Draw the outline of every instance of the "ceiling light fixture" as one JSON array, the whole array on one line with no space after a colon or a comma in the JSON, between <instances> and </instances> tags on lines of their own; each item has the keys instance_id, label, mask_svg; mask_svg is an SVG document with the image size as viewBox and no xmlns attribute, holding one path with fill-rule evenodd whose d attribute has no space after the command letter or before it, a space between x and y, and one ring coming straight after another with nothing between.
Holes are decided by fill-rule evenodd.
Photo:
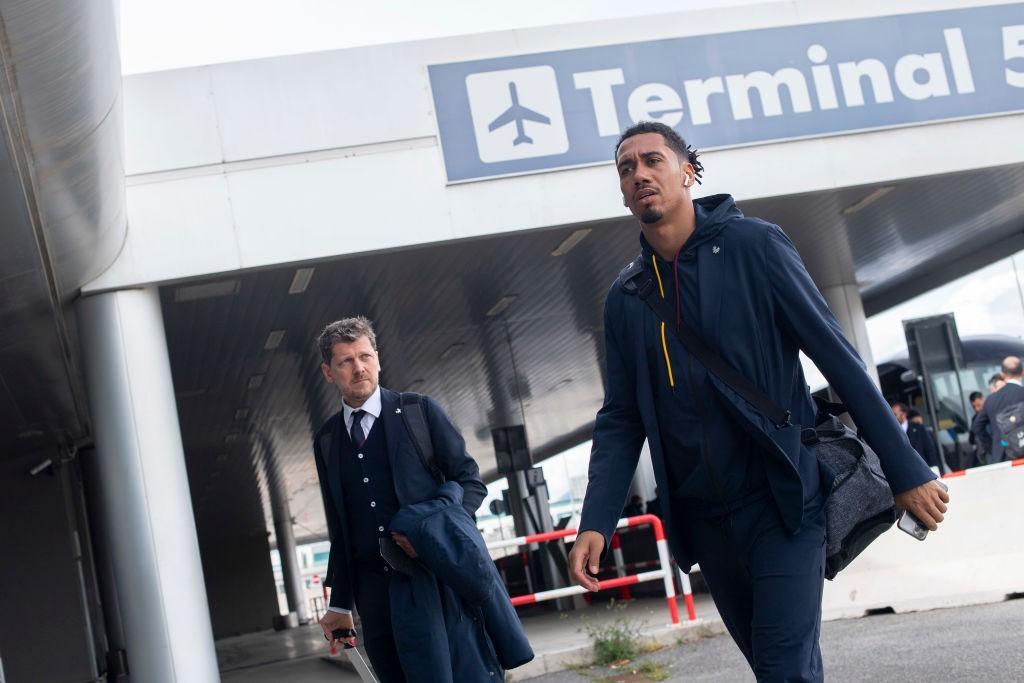
<instances>
[{"instance_id":1,"label":"ceiling light fixture","mask_svg":"<svg viewBox=\"0 0 1024 683\"><path fill-rule=\"evenodd\" d=\"M894 185L878 187L858 201L844 208L840 213L845 216L852 215L865 208L895 189Z\"/></svg>"},{"instance_id":2,"label":"ceiling light fixture","mask_svg":"<svg viewBox=\"0 0 1024 683\"><path fill-rule=\"evenodd\" d=\"M260 374L256 374L250 377L247 384L247 388L251 390L256 389L260 387L265 377L265 374L261 373Z\"/></svg>"},{"instance_id":3,"label":"ceiling light fixture","mask_svg":"<svg viewBox=\"0 0 1024 683\"><path fill-rule=\"evenodd\" d=\"M517 295L508 295L501 298L484 314L488 317L494 317L501 314L517 299Z\"/></svg>"},{"instance_id":4,"label":"ceiling light fixture","mask_svg":"<svg viewBox=\"0 0 1024 683\"><path fill-rule=\"evenodd\" d=\"M288 291L289 295L300 294L305 292L309 285L315 270L312 266L307 268L300 268L296 270Z\"/></svg>"},{"instance_id":5,"label":"ceiling light fixture","mask_svg":"<svg viewBox=\"0 0 1024 683\"><path fill-rule=\"evenodd\" d=\"M277 348L281 343L285 335L285 330L279 330L274 330L269 333L264 346L264 350L272 350Z\"/></svg>"},{"instance_id":6,"label":"ceiling light fixture","mask_svg":"<svg viewBox=\"0 0 1024 683\"><path fill-rule=\"evenodd\" d=\"M235 279L192 285L182 286L175 289L174 300L178 303L228 296L237 294L240 288L240 281Z\"/></svg>"},{"instance_id":7,"label":"ceiling light fixture","mask_svg":"<svg viewBox=\"0 0 1024 683\"><path fill-rule=\"evenodd\" d=\"M551 252L551 256L557 257L564 256L582 241L591 231L591 229L578 229L571 233L555 250Z\"/></svg>"}]
</instances>

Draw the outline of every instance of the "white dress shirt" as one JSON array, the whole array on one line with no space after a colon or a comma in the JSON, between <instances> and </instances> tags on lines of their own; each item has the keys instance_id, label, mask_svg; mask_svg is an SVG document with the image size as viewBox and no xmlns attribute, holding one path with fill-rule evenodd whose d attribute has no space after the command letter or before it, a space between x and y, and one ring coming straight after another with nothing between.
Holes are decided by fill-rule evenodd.
<instances>
[{"instance_id":1,"label":"white dress shirt","mask_svg":"<svg viewBox=\"0 0 1024 683\"><path fill-rule=\"evenodd\" d=\"M1005 382L1015 384L1019 386L1022 386L1022 378L1006 378Z\"/></svg>"},{"instance_id":2,"label":"white dress shirt","mask_svg":"<svg viewBox=\"0 0 1024 683\"><path fill-rule=\"evenodd\" d=\"M353 423L353 413L358 410L364 411L361 421L362 430L364 435L369 435L371 429L374 423L381 413L382 409L381 391L379 385L374 392L360 408L354 408L345 403L343 405L343 417L347 433L351 435ZM328 611L336 612L344 614L351 614L351 610L339 607L329 606Z\"/></svg>"}]
</instances>

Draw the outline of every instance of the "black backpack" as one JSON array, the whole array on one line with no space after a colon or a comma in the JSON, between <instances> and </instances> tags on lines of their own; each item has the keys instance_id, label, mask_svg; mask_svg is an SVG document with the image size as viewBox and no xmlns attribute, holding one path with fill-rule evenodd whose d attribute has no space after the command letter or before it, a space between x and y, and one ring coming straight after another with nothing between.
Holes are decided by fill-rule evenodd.
<instances>
[{"instance_id":1,"label":"black backpack","mask_svg":"<svg viewBox=\"0 0 1024 683\"><path fill-rule=\"evenodd\" d=\"M1011 460L1024 457L1024 403L1016 403L1006 408L997 415L995 422L1001 436L1001 444L1004 449L1004 457Z\"/></svg>"}]
</instances>

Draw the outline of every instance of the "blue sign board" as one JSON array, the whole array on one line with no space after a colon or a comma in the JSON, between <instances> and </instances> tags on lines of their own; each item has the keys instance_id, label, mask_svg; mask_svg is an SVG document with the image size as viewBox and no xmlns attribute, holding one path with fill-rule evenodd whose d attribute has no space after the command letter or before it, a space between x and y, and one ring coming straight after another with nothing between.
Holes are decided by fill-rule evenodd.
<instances>
[{"instance_id":1,"label":"blue sign board","mask_svg":"<svg viewBox=\"0 0 1024 683\"><path fill-rule=\"evenodd\" d=\"M638 120L657 120L672 126L699 149L719 148L1024 110L1024 2L1015 4L822 23L549 52L429 66L429 76L448 180L456 182L612 161L614 143L622 130Z\"/></svg>"}]
</instances>

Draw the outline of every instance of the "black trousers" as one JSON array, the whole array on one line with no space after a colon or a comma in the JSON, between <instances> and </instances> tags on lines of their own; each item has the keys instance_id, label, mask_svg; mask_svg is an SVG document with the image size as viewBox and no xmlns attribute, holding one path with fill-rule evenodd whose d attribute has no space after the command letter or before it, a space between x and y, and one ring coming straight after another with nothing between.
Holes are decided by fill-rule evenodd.
<instances>
[{"instance_id":1,"label":"black trousers","mask_svg":"<svg viewBox=\"0 0 1024 683\"><path fill-rule=\"evenodd\" d=\"M785 529L773 499L769 496L721 515L700 519L691 514L686 519L687 533L696 559L724 623L750 665L758 681L823 681L823 669L819 643L824 572L825 526L823 493L819 495L806 506L803 526L795 536Z\"/></svg>"},{"instance_id":2,"label":"black trousers","mask_svg":"<svg viewBox=\"0 0 1024 683\"><path fill-rule=\"evenodd\" d=\"M354 596L362 627L361 639L377 677L383 683L406 683L406 678L400 663L392 629L389 593L389 574L381 568L361 568L357 571Z\"/></svg>"}]
</instances>

